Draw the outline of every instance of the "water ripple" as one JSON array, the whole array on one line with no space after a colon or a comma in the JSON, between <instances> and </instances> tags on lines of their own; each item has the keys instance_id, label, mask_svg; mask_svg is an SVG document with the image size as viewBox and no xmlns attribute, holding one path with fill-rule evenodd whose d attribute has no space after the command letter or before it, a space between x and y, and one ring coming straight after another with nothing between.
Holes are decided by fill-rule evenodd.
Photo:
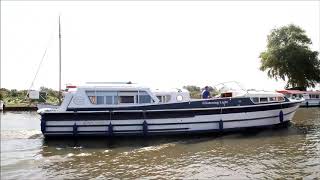
<instances>
[{"instance_id":1,"label":"water ripple","mask_svg":"<svg viewBox=\"0 0 320 180\"><path fill-rule=\"evenodd\" d=\"M9 129L1 129L1 176L5 179L267 179L297 179L301 178L308 179L315 179L320 177L320 109L308 108L310 109L299 109L291 126L284 129L269 130L252 133L238 133L222 136L179 138L142 139L138 140L125 139L118 142L105 140L69 141L46 142L43 138L37 127L30 127L29 130L14 129L12 123ZM27 114L25 118L18 118L24 114L19 114L12 117L30 121L32 114ZM38 124L38 116L34 116L34 124Z\"/></svg>"}]
</instances>

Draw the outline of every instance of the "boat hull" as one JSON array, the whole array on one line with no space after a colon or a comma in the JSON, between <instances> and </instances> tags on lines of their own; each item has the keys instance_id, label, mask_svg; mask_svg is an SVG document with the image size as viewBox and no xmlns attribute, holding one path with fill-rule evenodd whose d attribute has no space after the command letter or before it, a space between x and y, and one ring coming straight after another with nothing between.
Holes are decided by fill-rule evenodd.
<instances>
[{"instance_id":1,"label":"boat hull","mask_svg":"<svg viewBox=\"0 0 320 180\"><path fill-rule=\"evenodd\" d=\"M300 107L320 107L320 99L306 99L305 101L301 103Z\"/></svg>"},{"instance_id":2,"label":"boat hull","mask_svg":"<svg viewBox=\"0 0 320 180\"><path fill-rule=\"evenodd\" d=\"M3 101L0 101L0 111L3 111L3 105L4 105Z\"/></svg>"},{"instance_id":3,"label":"boat hull","mask_svg":"<svg viewBox=\"0 0 320 180\"><path fill-rule=\"evenodd\" d=\"M272 104L255 106L233 107L185 109L179 109L161 110L157 109L149 110L122 110L96 111L92 112L88 111L73 111L61 113L58 112L54 113L41 114L41 130L45 137L68 136L76 137L81 136L142 136L185 134L219 132L238 130L249 128L255 128L271 126L288 123L293 117L296 110L299 106L299 103L288 102L283 104Z\"/></svg>"}]
</instances>

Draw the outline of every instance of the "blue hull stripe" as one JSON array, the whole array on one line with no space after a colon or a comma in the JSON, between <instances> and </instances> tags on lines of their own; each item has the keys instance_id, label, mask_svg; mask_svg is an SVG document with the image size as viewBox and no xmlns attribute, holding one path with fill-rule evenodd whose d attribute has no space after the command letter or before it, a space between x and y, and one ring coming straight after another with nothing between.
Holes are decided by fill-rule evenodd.
<instances>
[{"instance_id":1,"label":"blue hull stripe","mask_svg":"<svg viewBox=\"0 0 320 180\"><path fill-rule=\"evenodd\" d=\"M266 104L265 106L260 106L242 107L240 106L236 108L234 107L220 109L198 110L190 110L186 109L186 111L161 111L147 112L149 111L143 112L144 111L136 112L98 112L76 113L78 112L70 113L47 113L41 114L43 120L47 121L54 120L56 121L75 120L79 121L84 120L117 120L140 119L157 119L180 118L186 118L204 115L224 114L239 113L249 112L264 111L288 108L293 107L297 105L297 103L287 103L285 104L270 105Z\"/></svg>"},{"instance_id":2,"label":"blue hull stripe","mask_svg":"<svg viewBox=\"0 0 320 180\"><path fill-rule=\"evenodd\" d=\"M219 121L203 121L199 122L189 122L171 123L148 123L148 126L157 125L171 125L188 124L198 124L215 123L219 123ZM274 118L279 116L277 115L273 116L268 116L256 118L244 119L233 120L223 121L224 123L233 122L247 121L265 119L270 118ZM77 127L105 127L110 125L108 124L103 124L99 125L77 125ZM142 124L112 124L112 126L142 126ZM46 127L72 127L75 125L46 125ZM290 111L292 112L285 113L284 116L287 115L294 113L296 111ZM68 121L74 121L72 120L65 120Z\"/></svg>"},{"instance_id":3,"label":"blue hull stripe","mask_svg":"<svg viewBox=\"0 0 320 180\"><path fill-rule=\"evenodd\" d=\"M195 130L191 131L180 129L182 130L175 130L158 131L148 132L148 136L167 135L165 136L172 135L182 135L180 134L187 135L197 134L214 133L219 133L222 131L219 129L199 130ZM236 128L224 129L223 133L228 132L240 131L246 129L258 129L271 127L275 127L280 125L282 126L283 125L287 126L289 121L285 121L287 122L270 125L257 126L247 127ZM45 133L45 137L74 137L73 133L72 132L60 131L61 132L54 131L56 132L51 132ZM140 131L124 131L116 133L113 133L112 136L126 136L130 135L131 136L144 136L142 130ZM76 135L80 136L111 136L107 133L103 131L92 131L88 132L82 132Z\"/></svg>"},{"instance_id":4,"label":"blue hull stripe","mask_svg":"<svg viewBox=\"0 0 320 180\"><path fill-rule=\"evenodd\" d=\"M172 125L193 124L214 123L220 123L220 121L209 121L205 122L191 122L171 123L156 123L148 124L148 126L157 125ZM163 128L161 129L148 129L148 135L149 133L162 132L160 131L166 132L177 131L190 132L188 131L184 131L190 129L188 128ZM143 133L143 130L113 130L112 134L127 133ZM74 134L74 132L72 131L48 131L44 132L45 135L56 134L66 134L64 135ZM248 119L237 120L227 121L223 121L223 123L225 123L237 121L249 121L263 119L278 117L279 116L269 116L265 117ZM76 133L77 135L81 135L81 133L90 134L95 133L108 135L108 131L77 131ZM93 127L102 126L106 127L110 125L77 125L77 127ZM130 124L126 125L120 124L112 124L112 126L142 126L142 124ZM60 125L48 125L45 127L72 127L75 125L64 125L66 126ZM296 111L292 111L283 115L288 115L293 113ZM213 130L209 130L211 131L215 130L214 128Z\"/></svg>"}]
</instances>

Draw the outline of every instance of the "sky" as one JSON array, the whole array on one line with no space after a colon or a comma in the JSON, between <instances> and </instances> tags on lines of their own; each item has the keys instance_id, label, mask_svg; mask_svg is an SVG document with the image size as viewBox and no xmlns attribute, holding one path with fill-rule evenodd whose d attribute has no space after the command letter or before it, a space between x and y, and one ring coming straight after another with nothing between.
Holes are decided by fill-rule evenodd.
<instances>
[{"instance_id":1,"label":"sky","mask_svg":"<svg viewBox=\"0 0 320 180\"><path fill-rule=\"evenodd\" d=\"M237 81L247 88L270 90L283 89L286 82L268 78L267 73L259 70L260 63L259 54L266 49L267 36L272 29L293 23L304 29L313 42L311 46L312 50L320 51L320 1L180 1L83 1L71 1L67 2L59 1L1 1L1 87L12 89L29 89L43 55L44 59L32 89L37 89L42 86L58 89L59 55L58 46L58 17L61 16L62 48L62 85L68 84L79 85L89 82L123 82L130 81L155 88L170 88L181 87L185 85L194 85L202 87L228 81Z\"/></svg>"}]
</instances>

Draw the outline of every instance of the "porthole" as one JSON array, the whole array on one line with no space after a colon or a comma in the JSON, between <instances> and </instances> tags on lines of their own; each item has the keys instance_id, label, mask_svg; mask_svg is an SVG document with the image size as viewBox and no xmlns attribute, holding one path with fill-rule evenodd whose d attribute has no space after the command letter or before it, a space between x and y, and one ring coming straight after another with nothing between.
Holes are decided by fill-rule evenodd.
<instances>
[{"instance_id":1,"label":"porthole","mask_svg":"<svg viewBox=\"0 0 320 180\"><path fill-rule=\"evenodd\" d=\"M183 99L182 95L178 95L176 99L178 100L176 101L182 101Z\"/></svg>"}]
</instances>

